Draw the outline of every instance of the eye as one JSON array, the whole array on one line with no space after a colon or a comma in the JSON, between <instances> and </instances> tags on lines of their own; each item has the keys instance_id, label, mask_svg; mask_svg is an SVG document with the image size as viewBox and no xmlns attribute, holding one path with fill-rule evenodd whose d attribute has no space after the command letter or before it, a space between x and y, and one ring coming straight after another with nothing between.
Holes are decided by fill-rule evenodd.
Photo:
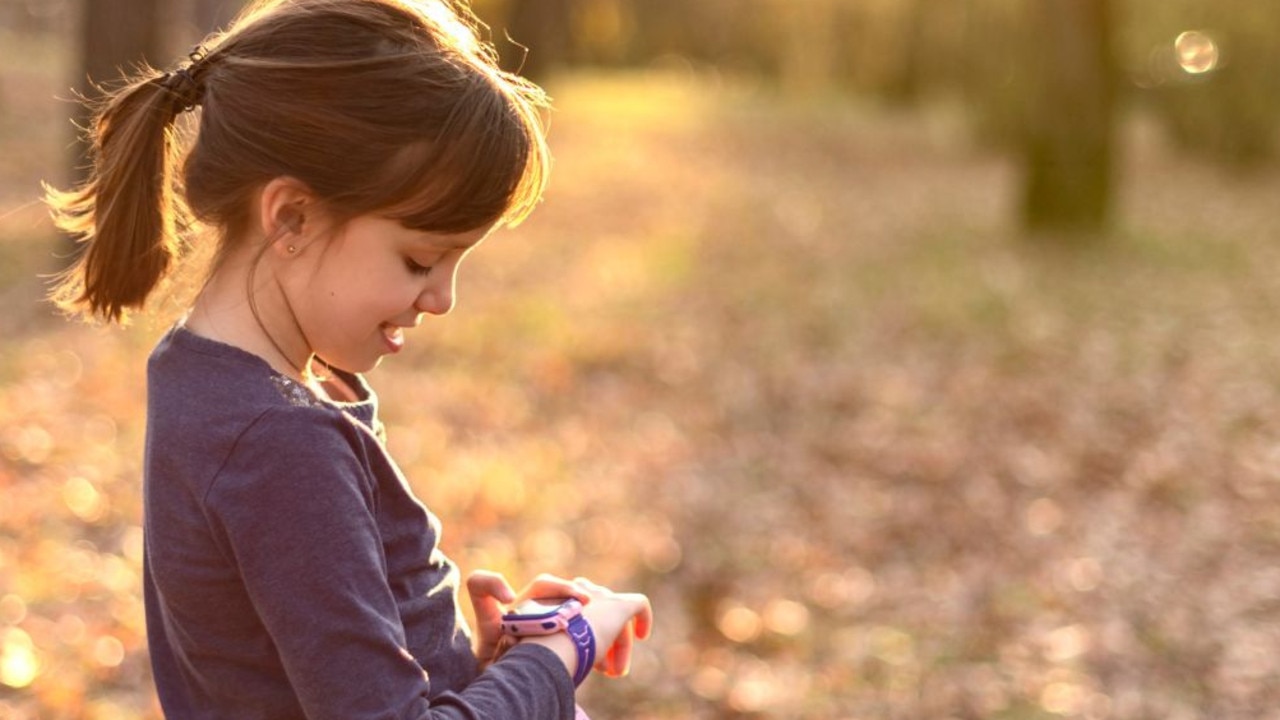
<instances>
[{"instance_id":1,"label":"eye","mask_svg":"<svg viewBox=\"0 0 1280 720\"><path fill-rule=\"evenodd\" d=\"M424 276L428 275L431 271L433 267L422 265L410 258L406 257L405 262L406 267L412 274Z\"/></svg>"}]
</instances>

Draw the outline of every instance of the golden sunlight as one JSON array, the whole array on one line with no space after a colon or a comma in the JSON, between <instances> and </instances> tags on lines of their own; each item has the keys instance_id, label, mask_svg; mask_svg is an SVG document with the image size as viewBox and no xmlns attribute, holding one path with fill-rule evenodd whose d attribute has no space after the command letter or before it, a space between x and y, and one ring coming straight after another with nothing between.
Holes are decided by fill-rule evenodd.
<instances>
[{"instance_id":1,"label":"golden sunlight","mask_svg":"<svg viewBox=\"0 0 1280 720\"><path fill-rule=\"evenodd\" d=\"M1059 715L1077 715L1082 712L1089 697L1087 689L1077 684L1067 681L1055 681L1046 685L1040 696L1041 706L1048 712Z\"/></svg>"},{"instance_id":2,"label":"golden sunlight","mask_svg":"<svg viewBox=\"0 0 1280 720\"><path fill-rule=\"evenodd\" d=\"M760 634L762 627L761 617L754 611L736 603L728 603L720 612L717 621L718 630L729 640L736 643L747 643L755 640Z\"/></svg>"},{"instance_id":3,"label":"golden sunlight","mask_svg":"<svg viewBox=\"0 0 1280 720\"><path fill-rule=\"evenodd\" d=\"M1184 71L1190 74L1202 74L1212 71L1217 67L1220 55L1218 46L1214 40L1206 34L1198 31L1187 31L1178 35L1174 43L1177 59L1180 66Z\"/></svg>"},{"instance_id":4,"label":"golden sunlight","mask_svg":"<svg viewBox=\"0 0 1280 720\"><path fill-rule=\"evenodd\" d=\"M775 599L766 606L762 618L764 625L771 631L780 635L791 636L799 635L808 627L810 619L809 611L806 606L796 601L783 599Z\"/></svg>"},{"instance_id":5,"label":"golden sunlight","mask_svg":"<svg viewBox=\"0 0 1280 720\"><path fill-rule=\"evenodd\" d=\"M87 522L92 522L101 518L105 509L105 498L90 481L82 477L76 476L67 480L63 485L62 494L64 503L77 517Z\"/></svg>"},{"instance_id":6,"label":"golden sunlight","mask_svg":"<svg viewBox=\"0 0 1280 720\"><path fill-rule=\"evenodd\" d=\"M95 663L104 668L114 668L122 664L125 658L125 649L122 642L117 638L111 635L104 635L95 641L92 651L92 656Z\"/></svg>"},{"instance_id":7,"label":"golden sunlight","mask_svg":"<svg viewBox=\"0 0 1280 720\"><path fill-rule=\"evenodd\" d=\"M27 607L23 598L16 594L7 594L0 598L0 623L15 625L23 621L27 615Z\"/></svg>"},{"instance_id":8,"label":"golden sunlight","mask_svg":"<svg viewBox=\"0 0 1280 720\"><path fill-rule=\"evenodd\" d=\"M0 684L15 688L24 688L31 684L41 671L32 640L26 632L18 628L7 628L0 636Z\"/></svg>"}]
</instances>

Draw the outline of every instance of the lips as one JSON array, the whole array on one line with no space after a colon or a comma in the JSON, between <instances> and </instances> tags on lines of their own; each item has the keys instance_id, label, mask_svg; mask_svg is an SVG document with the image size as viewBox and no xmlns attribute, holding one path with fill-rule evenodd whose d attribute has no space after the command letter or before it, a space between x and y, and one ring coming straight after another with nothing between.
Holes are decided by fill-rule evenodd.
<instances>
[{"instance_id":1,"label":"lips","mask_svg":"<svg viewBox=\"0 0 1280 720\"><path fill-rule=\"evenodd\" d=\"M399 353L403 348L405 343L404 332L404 328L394 325L384 323L381 327L384 341L390 353Z\"/></svg>"}]
</instances>

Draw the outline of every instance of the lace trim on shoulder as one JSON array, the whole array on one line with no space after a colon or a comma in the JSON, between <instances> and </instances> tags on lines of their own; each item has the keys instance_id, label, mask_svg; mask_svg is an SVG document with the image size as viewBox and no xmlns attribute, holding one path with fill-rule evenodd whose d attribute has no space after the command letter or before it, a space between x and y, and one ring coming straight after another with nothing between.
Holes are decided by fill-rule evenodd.
<instances>
[{"instance_id":1,"label":"lace trim on shoulder","mask_svg":"<svg viewBox=\"0 0 1280 720\"><path fill-rule=\"evenodd\" d=\"M279 375L272 375L271 381L290 404L296 407L324 407L324 403L319 399L306 387L287 377Z\"/></svg>"}]
</instances>

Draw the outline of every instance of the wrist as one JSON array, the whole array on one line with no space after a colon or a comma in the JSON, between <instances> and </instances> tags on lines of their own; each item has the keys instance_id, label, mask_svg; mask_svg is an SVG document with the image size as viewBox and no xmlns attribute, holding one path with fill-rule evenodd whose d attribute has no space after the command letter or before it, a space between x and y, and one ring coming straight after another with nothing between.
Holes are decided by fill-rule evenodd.
<instances>
[{"instance_id":1,"label":"wrist","mask_svg":"<svg viewBox=\"0 0 1280 720\"><path fill-rule=\"evenodd\" d=\"M583 607L582 602L575 598L550 598L528 601L513 611L502 616L501 631L505 634L523 641L536 641L554 651L561 658L572 677L575 687L580 685L590 673L595 662L596 642L591 626L582 613Z\"/></svg>"},{"instance_id":2,"label":"wrist","mask_svg":"<svg viewBox=\"0 0 1280 720\"><path fill-rule=\"evenodd\" d=\"M530 644L542 646L552 651L561 661L565 666L570 678L575 677L577 670L577 652L573 642L566 633L561 632L552 635L532 636L523 637L519 640L520 644Z\"/></svg>"}]
</instances>

